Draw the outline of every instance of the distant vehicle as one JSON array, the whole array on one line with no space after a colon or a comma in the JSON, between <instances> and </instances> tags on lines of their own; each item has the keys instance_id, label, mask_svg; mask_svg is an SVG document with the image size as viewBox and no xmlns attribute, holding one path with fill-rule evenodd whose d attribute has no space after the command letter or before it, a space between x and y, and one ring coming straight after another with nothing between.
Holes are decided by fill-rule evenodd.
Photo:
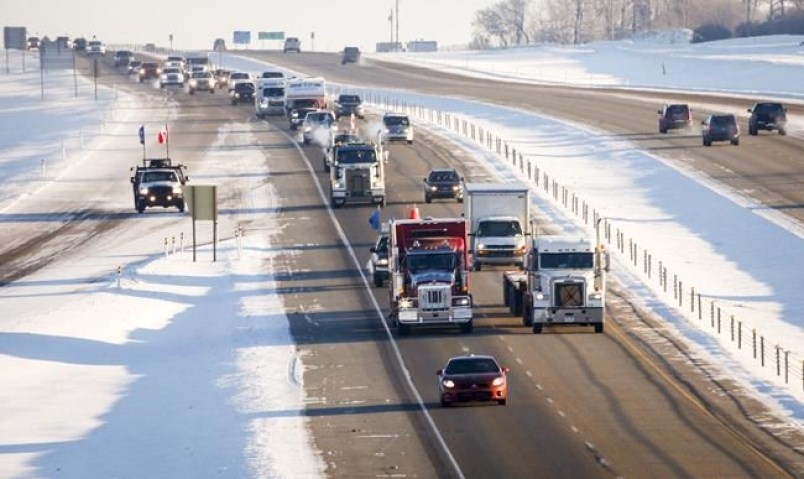
<instances>
[{"instance_id":1,"label":"distant vehicle","mask_svg":"<svg viewBox=\"0 0 804 479\"><path fill-rule=\"evenodd\" d=\"M185 70L188 74L194 71L194 67L202 67L206 71L210 71L211 69L209 58L205 56L198 55L196 56L188 56L185 60Z\"/></svg>"},{"instance_id":2,"label":"distant vehicle","mask_svg":"<svg viewBox=\"0 0 804 479\"><path fill-rule=\"evenodd\" d=\"M431 203L434 198L442 198L457 199L458 203L463 203L464 194L463 179L455 169L451 168L441 168L430 170L427 176L423 179L424 185L424 197L426 203Z\"/></svg>"},{"instance_id":3,"label":"distant vehicle","mask_svg":"<svg viewBox=\"0 0 804 479\"><path fill-rule=\"evenodd\" d=\"M232 105L236 105L240 103L250 103L254 102L255 92L255 86L253 82L248 81L246 82L237 83L234 88L230 93L231 101Z\"/></svg>"},{"instance_id":4,"label":"distant vehicle","mask_svg":"<svg viewBox=\"0 0 804 479\"><path fill-rule=\"evenodd\" d=\"M138 81L141 83L146 80L150 80L157 79L161 73L161 70L158 63L154 62L143 62L140 68L138 77Z\"/></svg>"},{"instance_id":5,"label":"distant vehicle","mask_svg":"<svg viewBox=\"0 0 804 479\"><path fill-rule=\"evenodd\" d=\"M284 53L293 52L300 53L301 51L300 47L301 43L297 37L289 37L285 39L283 50Z\"/></svg>"},{"instance_id":6,"label":"distant vehicle","mask_svg":"<svg viewBox=\"0 0 804 479\"><path fill-rule=\"evenodd\" d=\"M389 255L388 246L389 235L388 234L387 225L382 225L384 226L377 238L374 245L370 249L371 256L370 259L370 271L373 281L375 287L382 287L386 281L390 278L390 271L388 267L388 259Z\"/></svg>"},{"instance_id":7,"label":"distant vehicle","mask_svg":"<svg viewBox=\"0 0 804 479\"><path fill-rule=\"evenodd\" d=\"M222 38L216 38L214 42L213 47L213 51L219 52L226 51L226 44L224 39Z\"/></svg>"},{"instance_id":8,"label":"distant vehicle","mask_svg":"<svg viewBox=\"0 0 804 479\"><path fill-rule=\"evenodd\" d=\"M134 59L134 55L133 52L126 50L118 50L114 52L113 63L114 67L127 67L130 61Z\"/></svg>"},{"instance_id":9,"label":"distant vehicle","mask_svg":"<svg viewBox=\"0 0 804 479\"><path fill-rule=\"evenodd\" d=\"M183 73L181 69L177 67L167 67L162 69L160 76L160 88L164 88L170 86L183 87L184 83L184 77Z\"/></svg>"},{"instance_id":10,"label":"distant vehicle","mask_svg":"<svg viewBox=\"0 0 804 479\"><path fill-rule=\"evenodd\" d=\"M333 113L327 110L320 110L307 113L302 124L302 131L303 143L306 145L312 143L314 140L319 139L319 144L323 142L319 135L325 134L328 140L332 131L333 134L337 126L337 121Z\"/></svg>"},{"instance_id":11,"label":"distant vehicle","mask_svg":"<svg viewBox=\"0 0 804 479\"><path fill-rule=\"evenodd\" d=\"M229 76L228 87L229 91L233 90L236 84L244 82L250 82L252 79L250 74L246 72L231 72Z\"/></svg>"},{"instance_id":12,"label":"distant vehicle","mask_svg":"<svg viewBox=\"0 0 804 479\"><path fill-rule=\"evenodd\" d=\"M134 207L138 213L143 213L147 207L161 206L165 208L175 207L182 213L186 207L182 188L189 179L183 172L185 165L174 166L169 158L160 158L158 159L143 159L143 165L132 169L134 175L129 179L132 185L134 200Z\"/></svg>"},{"instance_id":13,"label":"distant vehicle","mask_svg":"<svg viewBox=\"0 0 804 479\"><path fill-rule=\"evenodd\" d=\"M405 141L409 144L413 144L413 128L407 115L400 113L386 113L383 117L383 121L384 129L382 133L383 142L400 141Z\"/></svg>"},{"instance_id":14,"label":"distant vehicle","mask_svg":"<svg viewBox=\"0 0 804 479\"><path fill-rule=\"evenodd\" d=\"M106 48L104 44L100 41L92 40L87 43L86 51L87 55L94 55L105 56Z\"/></svg>"},{"instance_id":15,"label":"distant vehicle","mask_svg":"<svg viewBox=\"0 0 804 479\"><path fill-rule=\"evenodd\" d=\"M156 51L156 45L153 43L146 43L144 46L144 50L147 52L151 53L155 53Z\"/></svg>"},{"instance_id":16,"label":"distant vehicle","mask_svg":"<svg viewBox=\"0 0 804 479\"><path fill-rule=\"evenodd\" d=\"M215 91L215 81L212 73L205 71L197 71L192 73L189 82L189 92L192 96L196 91L207 91L213 95Z\"/></svg>"},{"instance_id":17,"label":"distant vehicle","mask_svg":"<svg viewBox=\"0 0 804 479\"><path fill-rule=\"evenodd\" d=\"M39 50L40 46L40 40L38 37L32 36L33 37L28 37L27 42L27 49L30 50Z\"/></svg>"},{"instance_id":18,"label":"distant vehicle","mask_svg":"<svg viewBox=\"0 0 804 479\"><path fill-rule=\"evenodd\" d=\"M284 78L284 73L280 71L265 71L261 73L260 78L266 79L267 78Z\"/></svg>"},{"instance_id":19,"label":"distant vehicle","mask_svg":"<svg viewBox=\"0 0 804 479\"><path fill-rule=\"evenodd\" d=\"M182 71L183 74L183 63L178 61L171 61L167 60L162 63L162 68L163 70L169 68L176 68Z\"/></svg>"},{"instance_id":20,"label":"distant vehicle","mask_svg":"<svg viewBox=\"0 0 804 479\"><path fill-rule=\"evenodd\" d=\"M358 63L360 59L361 54L359 48L355 47L345 47L343 53L341 64L352 63Z\"/></svg>"},{"instance_id":21,"label":"distant vehicle","mask_svg":"<svg viewBox=\"0 0 804 479\"><path fill-rule=\"evenodd\" d=\"M360 96L355 94L340 94L336 100L335 111L336 117L339 118L342 116L349 116L354 113L357 118L364 119L365 113Z\"/></svg>"},{"instance_id":22,"label":"distant vehicle","mask_svg":"<svg viewBox=\"0 0 804 479\"><path fill-rule=\"evenodd\" d=\"M691 110L687 104L667 104L663 106L663 108L658 110L659 117L659 132L663 134L668 132L668 130L683 129L689 129L692 125L692 117Z\"/></svg>"},{"instance_id":23,"label":"distant vehicle","mask_svg":"<svg viewBox=\"0 0 804 479\"><path fill-rule=\"evenodd\" d=\"M86 39L82 37L78 37L78 38L73 39L73 49L77 52L82 52L86 51L87 45L87 41Z\"/></svg>"},{"instance_id":24,"label":"distant vehicle","mask_svg":"<svg viewBox=\"0 0 804 479\"><path fill-rule=\"evenodd\" d=\"M444 368L437 371L440 402L444 408L458 402L487 401L495 401L500 405L505 405L507 401L507 374L511 369L501 366L493 356L479 355L467 355L450 358Z\"/></svg>"},{"instance_id":25,"label":"distant vehicle","mask_svg":"<svg viewBox=\"0 0 804 479\"><path fill-rule=\"evenodd\" d=\"M751 108L747 110L751 115L749 119L749 135L753 136L757 135L759 130L765 130L770 131L777 130L780 135L786 135L787 116L786 118L787 109L781 103L771 102L758 102Z\"/></svg>"},{"instance_id":26,"label":"distant vehicle","mask_svg":"<svg viewBox=\"0 0 804 479\"><path fill-rule=\"evenodd\" d=\"M735 146L739 145L740 130L736 118L733 114L713 114L706 118L702 123L702 141L704 146L711 146L712 142L717 141L728 141Z\"/></svg>"},{"instance_id":27,"label":"distant vehicle","mask_svg":"<svg viewBox=\"0 0 804 479\"><path fill-rule=\"evenodd\" d=\"M131 62L130 60L128 67L127 66L128 75L135 74L139 74L139 72L141 68L143 62L138 60L132 60Z\"/></svg>"},{"instance_id":28,"label":"distant vehicle","mask_svg":"<svg viewBox=\"0 0 804 479\"><path fill-rule=\"evenodd\" d=\"M227 85L228 85L229 77L231 73L229 70L223 69L217 69L212 73L216 80L216 85L218 89L222 88Z\"/></svg>"}]
</instances>

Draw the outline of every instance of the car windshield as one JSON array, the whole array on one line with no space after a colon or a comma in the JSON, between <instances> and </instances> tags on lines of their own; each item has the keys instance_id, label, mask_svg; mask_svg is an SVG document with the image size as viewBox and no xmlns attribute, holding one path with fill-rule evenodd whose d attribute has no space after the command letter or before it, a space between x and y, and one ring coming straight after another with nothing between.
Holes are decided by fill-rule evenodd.
<instances>
[{"instance_id":1,"label":"car windshield","mask_svg":"<svg viewBox=\"0 0 804 479\"><path fill-rule=\"evenodd\" d=\"M253 93L254 87L251 83L246 82L244 83L240 83L235 86L236 91L252 91Z\"/></svg>"},{"instance_id":2,"label":"car windshield","mask_svg":"<svg viewBox=\"0 0 804 479\"><path fill-rule=\"evenodd\" d=\"M164 74L179 74L181 73L179 69L177 68L165 68L163 71Z\"/></svg>"},{"instance_id":3,"label":"car windshield","mask_svg":"<svg viewBox=\"0 0 804 479\"><path fill-rule=\"evenodd\" d=\"M667 114L675 116L679 116L686 115L688 111L687 105L670 105L667 109Z\"/></svg>"},{"instance_id":4,"label":"car windshield","mask_svg":"<svg viewBox=\"0 0 804 479\"><path fill-rule=\"evenodd\" d=\"M91 41L87 44L90 46L101 46L101 42L99 41Z\"/></svg>"},{"instance_id":5,"label":"car windshield","mask_svg":"<svg viewBox=\"0 0 804 479\"><path fill-rule=\"evenodd\" d=\"M177 178L175 172L169 171L156 171L154 172L146 172L144 173L142 182L147 183L164 181L167 182L176 182Z\"/></svg>"},{"instance_id":6,"label":"car windshield","mask_svg":"<svg viewBox=\"0 0 804 479\"><path fill-rule=\"evenodd\" d=\"M392 116L390 117L385 117L384 120L385 124L389 126L398 126L396 125L409 126L409 121L407 117Z\"/></svg>"},{"instance_id":7,"label":"car windshield","mask_svg":"<svg viewBox=\"0 0 804 479\"><path fill-rule=\"evenodd\" d=\"M142 66L143 68L150 69L154 69L158 68L158 65L155 63L143 63Z\"/></svg>"},{"instance_id":8,"label":"car windshield","mask_svg":"<svg viewBox=\"0 0 804 479\"><path fill-rule=\"evenodd\" d=\"M305 123L312 124L324 124L329 125L334 123L333 118L329 114L325 113L309 113L305 119Z\"/></svg>"},{"instance_id":9,"label":"car windshield","mask_svg":"<svg viewBox=\"0 0 804 479\"><path fill-rule=\"evenodd\" d=\"M339 98L339 103L360 103L360 99L359 96L355 95L341 95Z\"/></svg>"},{"instance_id":10,"label":"car windshield","mask_svg":"<svg viewBox=\"0 0 804 479\"><path fill-rule=\"evenodd\" d=\"M407 265L410 272L414 274L425 271L447 271L452 272L455 268L455 256L451 251L444 253L411 254L407 256Z\"/></svg>"},{"instance_id":11,"label":"car windshield","mask_svg":"<svg viewBox=\"0 0 804 479\"><path fill-rule=\"evenodd\" d=\"M372 163L376 163L377 159L374 149L346 149L342 148L338 150L337 157L338 164L353 164Z\"/></svg>"},{"instance_id":12,"label":"car windshield","mask_svg":"<svg viewBox=\"0 0 804 479\"><path fill-rule=\"evenodd\" d=\"M130 61L130 66L135 67L141 66L142 64L142 62L138 61L132 61L131 63Z\"/></svg>"},{"instance_id":13,"label":"car windshield","mask_svg":"<svg viewBox=\"0 0 804 479\"><path fill-rule=\"evenodd\" d=\"M505 236L513 236L522 234L521 226L518 221L509 220L501 221L494 220L496 221L483 221L478 225L477 236L490 236L494 237Z\"/></svg>"},{"instance_id":14,"label":"car windshield","mask_svg":"<svg viewBox=\"0 0 804 479\"><path fill-rule=\"evenodd\" d=\"M459 177L456 172L452 171L442 171L440 172L431 172L429 176L429 182L459 182Z\"/></svg>"},{"instance_id":15,"label":"car windshield","mask_svg":"<svg viewBox=\"0 0 804 479\"><path fill-rule=\"evenodd\" d=\"M777 114L782 112L783 108L781 104L766 103L764 104L759 104L756 106L754 111L759 114Z\"/></svg>"},{"instance_id":16,"label":"car windshield","mask_svg":"<svg viewBox=\"0 0 804 479\"><path fill-rule=\"evenodd\" d=\"M284 88L278 87L269 87L263 89L263 96L268 97L283 97L284 95Z\"/></svg>"},{"instance_id":17,"label":"car windshield","mask_svg":"<svg viewBox=\"0 0 804 479\"><path fill-rule=\"evenodd\" d=\"M132 56L132 52L128 51L118 51L117 50L116 55L119 58L128 57Z\"/></svg>"},{"instance_id":18,"label":"car windshield","mask_svg":"<svg viewBox=\"0 0 804 479\"><path fill-rule=\"evenodd\" d=\"M467 374L490 373L496 373L500 372L500 368L494 360L489 358L463 358L459 359L454 359L449 362L445 371L446 374Z\"/></svg>"},{"instance_id":19,"label":"car windshield","mask_svg":"<svg viewBox=\"0 0 804 479\"><path fill-rule=\"evenodd\" d=\"M262 78L283 78L283 76L284 76L282 72L276 72L268 71L262 73Z\"/></svg>"},{"instance_id":20,"label":"car windshield","mask_svg":"<svg viewBox=\"0 0 804 479\"><path fill-rule=\"evenodd\" d=\"M238 72L233 72L235 73L231 73L230 78L233 79L249 79L249 75L248 73Z\"/></svg>"},{"instance_id":21,"label":"car windshield","mask_svg":"<svg viewBox=\"0 0 804 479\"><path fill-rule=\"evenodd\" d=\"M593 253L589 252L574 252L572 253L543 253L539 255L540 263L540 268L551 269L589 269L594 267L594 260Z\"/></svg>"}]
</instances>

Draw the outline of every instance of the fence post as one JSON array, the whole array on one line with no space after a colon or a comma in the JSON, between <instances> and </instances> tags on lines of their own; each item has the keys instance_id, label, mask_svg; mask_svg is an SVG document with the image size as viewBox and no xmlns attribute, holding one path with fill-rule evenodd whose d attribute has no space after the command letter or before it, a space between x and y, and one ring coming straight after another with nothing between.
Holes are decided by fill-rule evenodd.
<instances>
[{"instance_id":1,"label":"fence post","mask_svg":"<svg viewBox=\"0 0 804 479\"><path fill-rule=\"evenodd\" d=\"M734 315L730 315L730 333L731 341L734 342L734 336L735 332L734 329L734 325L735 321L734 320Z\"/></svg>"},{"instance_id":2,"label":"fence post","mask_svg":"<svg viewBox=\"0 0 804 479\"><path fill-rule=\"evenodd\" d=\"M780 349L781 349L779 345L775 345L776 353L776 362L777 376L781 376L781 358Z\"/></svg>"},{"instance_id":3,"label":"fence post","mask_svg":"<svg viewBox=\"0 0 804 479\"><path fill-rule=\"evenodd\" d=\"M719 306L717 309L717 331L719 335L721 331L721 309Z\"/></svg>"},{"instance_id":4,"label":"fence post","mask_svg":"<svg viewBox=\"0 0 804 479\"><path fill-rule=\"evenodd\" d=\"M738 326L737 334L738 350L741 350L742 340L742 322L738 321L737 327Z\"/></svg>"},{"instance_id":5,"label":"fence post","mask_svg":"<svg viewBox=\"0 0 804 479\"><path fill-rule=\"evenodd\" d=\"M697 297L698 303L698 319L701 320L702 318L702 301L700 293L699 292Z\"/></svg>"},{"instance_id":6,"label":"fence post","mask_svg":"<svg viewBox=\"0 0 804 479\"><path fill-rule=\"evenodd\" d=\"M764 369L765 364L765 360L764 351L765 350L764 343L764 336L760 336L760 353L761 365Z\"/></svg>"}]
</instances>

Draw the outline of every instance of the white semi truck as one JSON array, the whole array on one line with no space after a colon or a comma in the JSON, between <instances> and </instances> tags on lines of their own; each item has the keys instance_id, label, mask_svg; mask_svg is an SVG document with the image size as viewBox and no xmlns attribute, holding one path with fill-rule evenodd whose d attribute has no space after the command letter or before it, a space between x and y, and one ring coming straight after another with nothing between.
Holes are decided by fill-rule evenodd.
<instances>
[{"instance_id":1,"label":"white semi truck","mask_svg":"<svg viewBox=\"0 0 804 479\"><path fill-rule=\"evenodd\" d=\"M532 327L534 333L541 333L544 325L580 325L593 326L596 333L602 333L604 329L605 289L605 274L609 269L609 256L595 242L586 238L566 236L543 236L533 239L530 251L527 256L527 271L510 271L503 274L503 293L504 303L515 317L521 315L524 326Z\"/></svg>"},{"instance_id":2,"label":"white semi truck","mask_svg":"<svg viewBox=\"0 0 804 479\"><path fill-rule=\"evenodd\" d=\"M386 201L385 174L384 166L385 158L382 148L372 143L349 143L333 146L327 163L330 174L330 193L331 205L336 208L354 202L369 202L385 207Z\"/></svg>"},{"instance_id":3,"label":"white semi truck","mask_svg":"<svg viewBox=\"0 0 804 479\"><path fill-rule=\"evenodd\" d=\"M464 216L469 220L472 257L472 263L475 270L480 272L483 264L500 265L515 265L524 269L528 243L527 238L530 233L530 191L527 185L520 183L467 183L464 190Z\"/></svg>"},{"instance_id":4,"label":"white semi truck","mask_svg":"<svg viewBox=\"0 0 804 479\"><path fill-rule=\"evenodd\" d=\"M267 115L283 115L286 113L285 104L285 90L286 80L283 78L261 78L256 81L255 108L257 118L263 118Z\"/></svg>"}]
</instances>

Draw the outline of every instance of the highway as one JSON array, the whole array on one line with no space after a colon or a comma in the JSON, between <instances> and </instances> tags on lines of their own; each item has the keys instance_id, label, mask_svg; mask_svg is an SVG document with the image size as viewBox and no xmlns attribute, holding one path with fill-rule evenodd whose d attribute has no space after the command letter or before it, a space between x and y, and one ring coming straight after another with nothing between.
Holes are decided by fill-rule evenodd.
<instances>
[{"instance_id":1,"label":"highway","mask_svg":"<svg viewBox=\"0 0 804 479\"><path fill-rule=\"evenodd\" d=\"M269 234L277 253L272 265L296 344L305 366L304 383L313 438L331 477L529 477L801 477L804 473L802 455L746 418L762 411L730 396L678 350L663 350L633 330L654 325L613 289L606 334L594 334L590 329L552 330L535 337L502 307L500 269L472 273L477 318L474 334L462 335L455 331L417 331L401 340L389 335L383 317L388 308L387 289L372 288L362 275L375 234L368 226L371 205L329 209L320 147L299 147L283 118L256 121L251 106L230 106L224 94L189 96L177 91L168 98L175 108L173 157L185 157L192 178L222 181L224 226L242 225L249 234ZM481 81L451 77L435 80L430 72L381 64L344 69L332 55L296 55L262 55L266 60L342 81L378 86L417 86L420 90L444 94L460 91L469 96L550 111L574 101L570 117L580 121L582 111L602 115L590 121L623 134L643 133L645 148L659 148L673 159L682 159L687 146L701 143L684 135L654 136L657 97L588 95L557 88L542 96L522 85L499 88ZM800 139L763 137L747 139L739 148L707 148L696 162L703 171L722 173L720 180L737 187L750 179L758 198L802 220L804 198ZM462 210L456 202L440 201L424 206L421 181L431 167L454 166L470 181L491 180L482 166L439 138L420 130L414 145L392 145L388 173L389 202L383 217L404 217L408 206L418 202L422 216L459 216ZM493 354L510 369L508 405L476 405L440 408L434 372L451 356L467 353ZM110 205L95 204L107 225L102 236L91 225L77 228L86 242L128 239L144 231L155 234L170 225L172 214L153 210L140 217L125 205L131 188L121 174L122 182L105 187L118 201ZM254 177L272 183L280 207L254 213L244 199ZM201 154L218 149L263 154L261 165L217 164ZM44 267L58 255L42 256L0 240L5 260ZM123 86L160 106L166 101L164 92L118 78ZM59 236L55 222L27 222L31 234ZM269 216L282 226L267 232L260 215ZM86 206L78 204L47 212L68 214ZM749 162L760 151L769 152L766 159ZM116 164L126 171L131 162L122 157ZM7 280L18 279L6 271Z\"/></svg>"}]
</instances>

